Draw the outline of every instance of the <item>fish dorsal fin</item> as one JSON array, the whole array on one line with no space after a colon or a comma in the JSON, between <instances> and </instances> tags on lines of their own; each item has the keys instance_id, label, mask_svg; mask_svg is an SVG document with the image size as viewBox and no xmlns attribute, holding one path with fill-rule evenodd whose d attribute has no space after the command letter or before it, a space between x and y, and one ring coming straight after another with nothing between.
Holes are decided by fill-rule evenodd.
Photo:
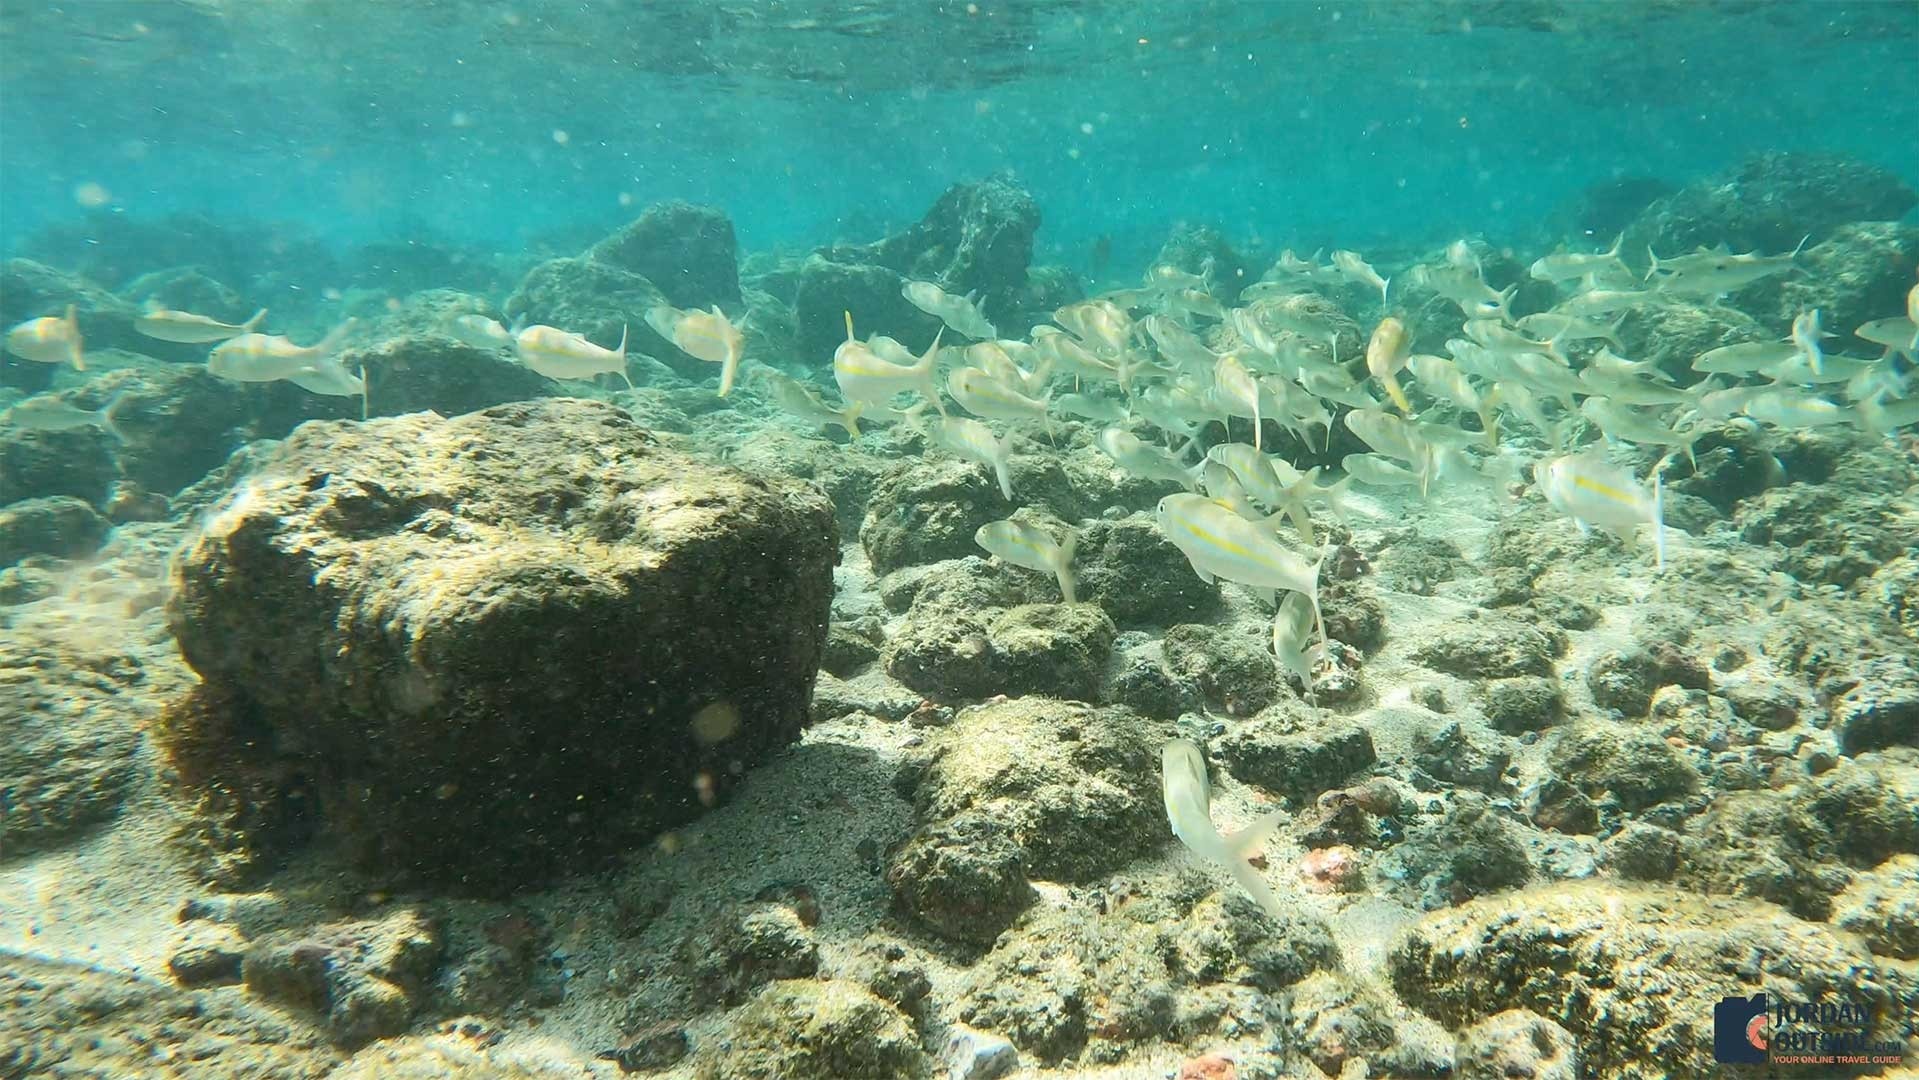
<instances>
[{"instance_id":1,"label":"fish dorsal fin","mask_svg":"<svg viewBox=\"0 0 1919 1080\"><path fill-rule=\"evenodd\" d=\"M853 325L853 319L850 310L843 310L843 312L847 334L847 341L852 342L856 340Z\"/></svg>"}]
</instances>

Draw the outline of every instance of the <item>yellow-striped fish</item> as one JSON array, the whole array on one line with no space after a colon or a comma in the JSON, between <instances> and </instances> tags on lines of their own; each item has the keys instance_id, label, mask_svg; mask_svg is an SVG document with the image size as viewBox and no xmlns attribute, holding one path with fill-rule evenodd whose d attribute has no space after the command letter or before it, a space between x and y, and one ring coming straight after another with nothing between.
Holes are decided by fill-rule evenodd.
<instances>
[{"instance_id":1,"label":"yellow-striped fish","mask_svg":"<svg viewBox=\"0 0 1919 1080\"><path fill-rule=\"evenodd\" d=\"M617 373L632 389L632 384L626 372L627 329L624 325L618 349L609 350L592 342L582 335L549 326L536 324L520 330L514 341L516 355L525 367L550 378L589 379L604 373Z\"/></svg>"},{"instance_id":2,"label":"yellow-striped fish","mask_svg":"<svg viewBox=\"0 0 1919 1080\"><path fill-rule=\"evenodd\" d=\"M1652 524L1657 565L1663 568L1665 548L1663 529L1663 493L1657 469L1649 490L1627 471L1606 461L1600 452L1589 450L1542 460L1533 467L1539 490L1549 505L1573 518L1583 535L1592 525L1629 539L1638 524Z\"/></svg>"},{"instance_id":3,"label":"yellow-striped fish","mask_svg":"<svg viewBox=\"0 0 1919 1080\"><path fill-rule=\"evenodd\" d=\"M69 363L77 370L85 370L83 340L77 321L76 305L69 304L63 316L48 316L27 320L11 328L5 335L6 350L26 360L54 364Z\"/></svg>"},{"instance_id":4,"label":"yellow-striped fish","mask_svg":"<svg viewBox=\"0 0 1919 1080\"><path fill-rule=\"evenodd\" d=\"M1320 619L1317 595L1320 564L1309 564L1281 544L1269 531L1242 517L1220 501L1196 494L1172 494L1159 500L1156 519L1164 536L1185 554L1202 580L1211 583L1216 577L1261 589L1274 589L1303 593L1310 599L1323 641L1323 623Z\"/></svg>"},{"instance_id":5,"label":"yellow-striped fish","mask_svg":"<svg viewBox=\"0 0 1919 1080\"><path fill-rule=\"evenodd\" d=\"M854 336L851 311L844 313L848 338L837 347L833 359L835 378L845 401L885 406L901 393L910 391L919 393L944 416L944 409L935 380L940 341L944 331L942 326L924 354L913 364L895 363L883 358L871 347Z\"/></svg>"},{"instance_id":6,"label":"yellow-striped fish","mask_svg":"<svg viewBox=\"0 0 1919 1080\"><path fill-rule=\"evenodd\" d=\"M321 363L335 353L358 321L349 319L337 326L318 342L310 346L298 346L285 336L248 333L232 337L216 345L209 355L206 369L213 375L241 382L269 382L290 378Z\"/></svg>"},{"instance_id":7,"label":"yellow-striped fish","mask_svg":"<svg viewBox=\"0 0 1919 1080\"><path fill-rule=\"evenodd\" d=\"M197 344L212 343L255 332L268 310L262 307L241 324L227 324L204 315L170 309L155 303L150 305L134 321L135 329L145 336L174 343Z\"/></svg>"},{"instance_id":8,"label":"yellow-striped fish","mask_svg":"<svg viewBox=\"0 0 1919 1080\"><path fill-rule=\"evenodd\" d=\"M1370 337L1366 351L1366 361L1368 372L1381 383L1395 406L1405 415L1411 415L1411 406L1396 379L1397 372L1405 368L1409 360L1412 338L1404 323L1396 317L1389 316L1378 324Z\"/></svg>"},{"instance_id":9,"label":"yellow-striped fish","mask_svg":"<svg viewBox=\"0 0 1919 1080\"><path fill-rule=\"evenodd\" d=\"M1056 577L1065 603L1076 603L1076 585L1071 566L1079 538L1078 533L1069 527L1063 540L1056 540L1047 530L1013 519L1005 519L987 524L976 531L975 539L979 546L1008 563L1041 572L1052 572Z\"/></svg>"},{"instance_id":10,"label":"yellow-striped fish","mask_svg":"<svg viewBox=\"0 0 1919 1080\"><path fill-rule=\"evenodd\" d=\"M734 384L744 348L744 335L715 304L708 311L676 309L668 305L660 305L648 310L645 317L650 327L682 351L697 359L722 365L718 397L728 396Z\"/></svg>"}]
</instances>

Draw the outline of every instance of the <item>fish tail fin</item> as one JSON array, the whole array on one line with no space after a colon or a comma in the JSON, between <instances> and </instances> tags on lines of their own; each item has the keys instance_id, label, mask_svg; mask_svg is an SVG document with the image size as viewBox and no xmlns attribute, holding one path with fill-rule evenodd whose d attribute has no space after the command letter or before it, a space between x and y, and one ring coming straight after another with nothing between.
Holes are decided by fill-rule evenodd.
<instances>
[{"instance_id":1,"label":"fish tail fin","mask_svg":"<svg viewBox=\"0 0 1919 1080\"><path fill-rule=\"evenodd\" d=\"M851 342L856 340L853 326L853 318L849 309L843 309L843 313L847 335L847 341Z\"/></svg>"},{"instance_id":2,"label":"fish tail fin","mask_svg":"<svg viewBox=\"0 0 1919 1080\"><path fill-rule=\"evenodd\" d=\"M66 308L63 319L69 330L69 359L73 367L79 371L87 371L84 355L83 340L77 319L77 304L69 303Z\"/></svg>"},{"instance_id":3,"label":"fish tail fin","mask_svg":"<svg viewBox=\"0 0 1919 1080\"><path fill-rule=\"evenodd\" d=\"M1264 845L1285 821L1287 817L1286 811L1274 811L1262 816L1246 826L1222 837L1229 858L1234 862L1242 864L1261 854Z\"/></svg>"},{"instance_id":4,"label":"fish tail fin","mask_svg":"<svg viewBox=\"0 0 1919 1080\"><path fill-rule=\"evenodd\" d=\"M253 315L241 324L241 329L245 332L250 333L255 332L266 316L269 311L265 306L256 311Z\"/></svg>"},{"instance_id":5,"label":"fish tail fin","mask_svg":"<svg viewBox=\"0 0 1919 1080\"><path fill-rule=\"evenodd\" d=\"M1388 288L1391 280L1390 278L1382 278L1381 285L1382 305L1387 303Z\"/></svg>"},{"instance_id":6,"label":"fish tail fin","mask_svg":"<svg viewBox=\"0 0 1919 1080\"><path fill-rule=\"evenodd\" d=\"M861 435L858 425L859 418L864 408L864 402L855 401L847 404L841 414L841 424L847 431L852 441L857 441Z\"/></svg>"},{"instance_id":7,"label":"fish tail fin","mask_svg":"<svg viewBox=\"0 0 1919 1080\"><path fill-rule=\"evenodd\" d=\"M614 352L620 359L623 365L626 358L626 352L628 343L629 329L629 325L623 322L622 329L622 336L618 345Z\"/></svg>"},{"instance_id":8,"label":"fish tail fin","mask_svg":"<svg viewBox=\"0 0 1919 1080\"><path fill-rule=\"evenodd\" d=\"M1622 230L1616 237L1614 242L1605 254L1609 257L1616 259L1620 256L1623 243L1624 235Z\"/></svg>"},{"instance_id":9,"label":"fish tail fin","mask_svg":"<svg viewBox=\"0 0 1919 1080\"><path fill-rule=\"evenodd\" d=\"M1658 471L1654 472L1653 483L1652 522L1654 532L1654 543L1657 568L1664 569L1666 547L1663 520L1663 480Z\"/></svg>"},{"instance_id":10,"label":"fish tail fin","mask_svg":"<svg viewBox=\"0 0 1919 1080\"><path fill-rule=\"evenodd\" d=\"M358 318L348 318L329 331L313 348L317 356L324 358L337 351L345 339L357 325Z\"/></svg>"},{"instance_id":11,"label":"fish tail fin","mask_svg":"<svg viewBox=\"0 0 1919 1080\"><path fill-rule=\"evenodd\" d=\"M1344 526L1349 526L1349 517L1345 502L1354 478L1349 475L1319 492L1325 497L1329 512L1338 523Z\"/></svg>"},{"instance_id":12,"label":"fish tail fin","mask_svg":"<svg viewBox=\"0 0 1919 1080\"><path fill-rule=\"evenodd\" d=\"M123 388L115 392L98 412L100 426L119 442L124 443L128 441L128 436L117 424L119 411L131 397L131 391Z\"/></svg>"},{"instance_id":13,"label":"fish tail fin","mask_svg":"<svg viewBox=\"0 0 1919 1080\"><path fill-rule=\"evenodd\" d=\"M1393 403L1403 414L1410 417L1412 412L1409 401L1393 373L1389 372L1380 377L1381 384L1387 392Z\"/></svg>"},{"instance_id":14,"label":"fish tail fin","mask_svg":"<svg viewBox=\"0 0 1919 1080\"><path fill-rule=\"evenodd\" d=\"M1787 257L1796 266L1798 257L1803 251L1810 238L1810 232L1801 239L1792 251Z\"/></svg>"},{"instance_id":15,"label":"fish tail fin","mask_svg":"<svg viewBox=\"0 0 1919 1080\"><path fill-rule=\"evenodd\" d=\"M1064 602L1068 604L1077 603L1076 580L1072 567L1079 539L1078 531L1069 527L1064 539L1059 544L1055 571Z\"/></svg>"}]
</instances>

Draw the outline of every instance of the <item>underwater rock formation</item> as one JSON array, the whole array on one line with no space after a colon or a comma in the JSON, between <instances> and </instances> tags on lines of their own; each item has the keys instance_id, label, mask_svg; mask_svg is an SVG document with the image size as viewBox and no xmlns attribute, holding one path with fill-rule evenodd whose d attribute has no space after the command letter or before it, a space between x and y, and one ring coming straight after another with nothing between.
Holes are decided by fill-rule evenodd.
<instances>
[{"instance_id":1,"label":"underwater rock formation","mask_svg":"<svg viewBox=\"0 0 1919 1080\"><path fill-rule=\"evenodd\" d=\"M217 782L230 771L235 789L310 784L320 826L381 872L492 892L524 887L551 871L634 843L716 801L750 763L797 737L825 638L836 546L831 509L815 490L698 462L665 449L616 409L596 403L558 399L507 405L447 420L423 414L360 425L307 425L287 440L209 521L181 560L171 621L184 655L206 681L191 707L176 708L167 739L183 771Z\"/></svg>"},{"instance_id":2,"label":"underwater rock formation","mask_svg":"<svg viewBox=\"0 0 1919 1080\"><path fill-rule=\"evenodd\" d=\"M480 349L437 336L409 335L384 338L368 346L344 350L339 359L349 370L366 369L370 384L370 407L373 415L390 416L429 410L449 417L509 402L529 400L558 394L558 384L497 352Z\"/></svg>"},{"instance_id":3,"label":"underwater rock formation","mask_svg":"<svg viewBox=\"0 0 1919 1080\"><path fill-rule=\"evenodd\" d=\"M705 309L715 305L734 310L742 301L737 261L737 244L731 220L719 209L677 201L651 205L639 217L592 247L585 256L601 263L646 277L674 307Z\"/></svg>"},{"instance_id":4,"label":"underwater rock formation","mask_svg":"<svg viewBox=\"0 0 1919 1080\"><path fill-rule=\"evenodd\" d=\"M931 932L949 940L982 944L993 941L1035 898L1028 878L1086 882L1154 844L1152 826L1158 817L1158 749L1169 729L1122 708L1100 708L1031 697L969 709L929 739L926 749L903 765L897 787L913 800L919 827L890 860L886 877L900 906Z\"/></svg>"},{"instance_id":5,"label":"underwater rock formation","mask_svg":"<svg viewBox=\"0 0 1919 1080\"><path fill-rule=\"evenodd\" d=\"M1644 259L1648 245L1661 257L1688 253L1696 247L1724 243L1737 252L1785 253L1810 234L1813 242L1823 241L1834 229L1852 222L1897 220L1919 200L1919 195L1893 172L1833 154L1767 151L1720 175L1696 181L1652 203L1625 231L1624 255L1635 262Z\"/></svg>"},{"instance_id":6,"label":"underwater rock formation","mask_svg":"<svg viewBox=\"0 0 1919 1080\"><path fill-rule=\"evenodd\" d=\"M4 802L5 829L0 841L0 859L11 859L41 851L115 817L140 777L141 749L140 729L149 716L133 691L145 673L124 657L115 662L101 656L78 657L47 643L27 640L10 629L0 644L0 742L0 802Z\"/></svg>"},{"instance_id":7,"label":"underwater rock formation","mask_svg":"<svg viewBox=\"0 0 1919 1080\"><path fill-rule=\"evenodd\" d=\"M989 318L1008 320L1030 307L1025 298L1034 237L1040 222L1040 209L1030 194L1009 179L995 177L949 188L914 226L869 244L846 244L821 249L799 265L793 299L801 354L811 362L823 362L845 337L843 312L852 312L856 326L877 327L917 348L923 348L920 331L929 339L939 323L904 300L899 291L906 280L932 281L956 296L978 291L980 308Z\"/></svg>"}]
</instances>

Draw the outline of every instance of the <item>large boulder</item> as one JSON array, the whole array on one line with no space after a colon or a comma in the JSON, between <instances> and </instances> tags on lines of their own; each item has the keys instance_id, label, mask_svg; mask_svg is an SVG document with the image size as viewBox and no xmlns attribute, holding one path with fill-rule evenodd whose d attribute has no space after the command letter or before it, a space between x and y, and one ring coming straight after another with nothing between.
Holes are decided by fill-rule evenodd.
<instances>
[{"instance_id":1,"label":"large boulder","mask_svg":"<svg viewBox=\"0 0 1919 1080\"><path fill-rule=\"evenodd\" d=\"M1019 329L1013 319L1030 308L1028 271L1041 212L1030 194L1008 178L994 177L949 188L914 226L870 244L838 245L820 250L799 267L794 304L802 355L823 361L845 336L843 312L851 311L862 335L877 331L899 338L913 348L922 348L939 323L904 301L899 294L905 280L933 281L952 294L977 293L981 310L1008 331Z\"/></svg>"},{"instance_id":2,"label":"large boulder","mask_svg":"<svg viewBox=\"0 0 1919 1080\"><path fill-rule=\"evenodd\" d=\"M596 244L587 254L596 261L646 277L675 307L704 309L716 304L730 311L742 303L736 255L737 243L732 222L718 209L676 201L650 206L640 217Z\"/></svg>"},{"instance_id":3,"label":"large boulder","mask_svg":"<svg viewBox=\"0 0 1919 1080\"><path fill-rule=\"evenodd\" d=\"M266 798L299 787L321 831L385 871L491 892L519 887L579 860L626 849L722 798L751 765L798 737L824 646L837 548L832 508L816 488L709 465L667 450L613 406L568 398L501 405L448 420L426 413L359 424L313 423L298 429L210 519L179 561L169 618L184 655L205 683L166 723L168 746L183 778Z\"/></svg>"},{"instance_id":4,"label":"large boulder","mask_svg":"<svg viewBox=\"0 0 1919 1080\"><path fill-rule=\"evenodd\" d=\"M1623 250L1629 259L1643 259L1649 245L1661 257L1689 252L1698 246L1729 245L1734 251L1778 254L1789 251L1808 235L1817 243L1839 226L1853 222L1898 220L1919 200L1913 189L1896 175L1879 167L1833 155L1770 151L1754 157L1726 173L1697 181L1652 203L1625 231Z\"/></svg>"},{"instance_id":5,"label":"large boulder","mask_svg":"<svg viewBox=\"0 0 1919 1080\"><path fill-rule=\"evenodd\" d=\"M556 382L510 359L500 350L481 349L436 334L409 334L385 338L367 346L343 351L341 361L351 369L365 368L371 384L369 407L374 415L391 415L430 410L447 417L504 403L554 395L559 391Z\"/></svg>"}]
</instances>

